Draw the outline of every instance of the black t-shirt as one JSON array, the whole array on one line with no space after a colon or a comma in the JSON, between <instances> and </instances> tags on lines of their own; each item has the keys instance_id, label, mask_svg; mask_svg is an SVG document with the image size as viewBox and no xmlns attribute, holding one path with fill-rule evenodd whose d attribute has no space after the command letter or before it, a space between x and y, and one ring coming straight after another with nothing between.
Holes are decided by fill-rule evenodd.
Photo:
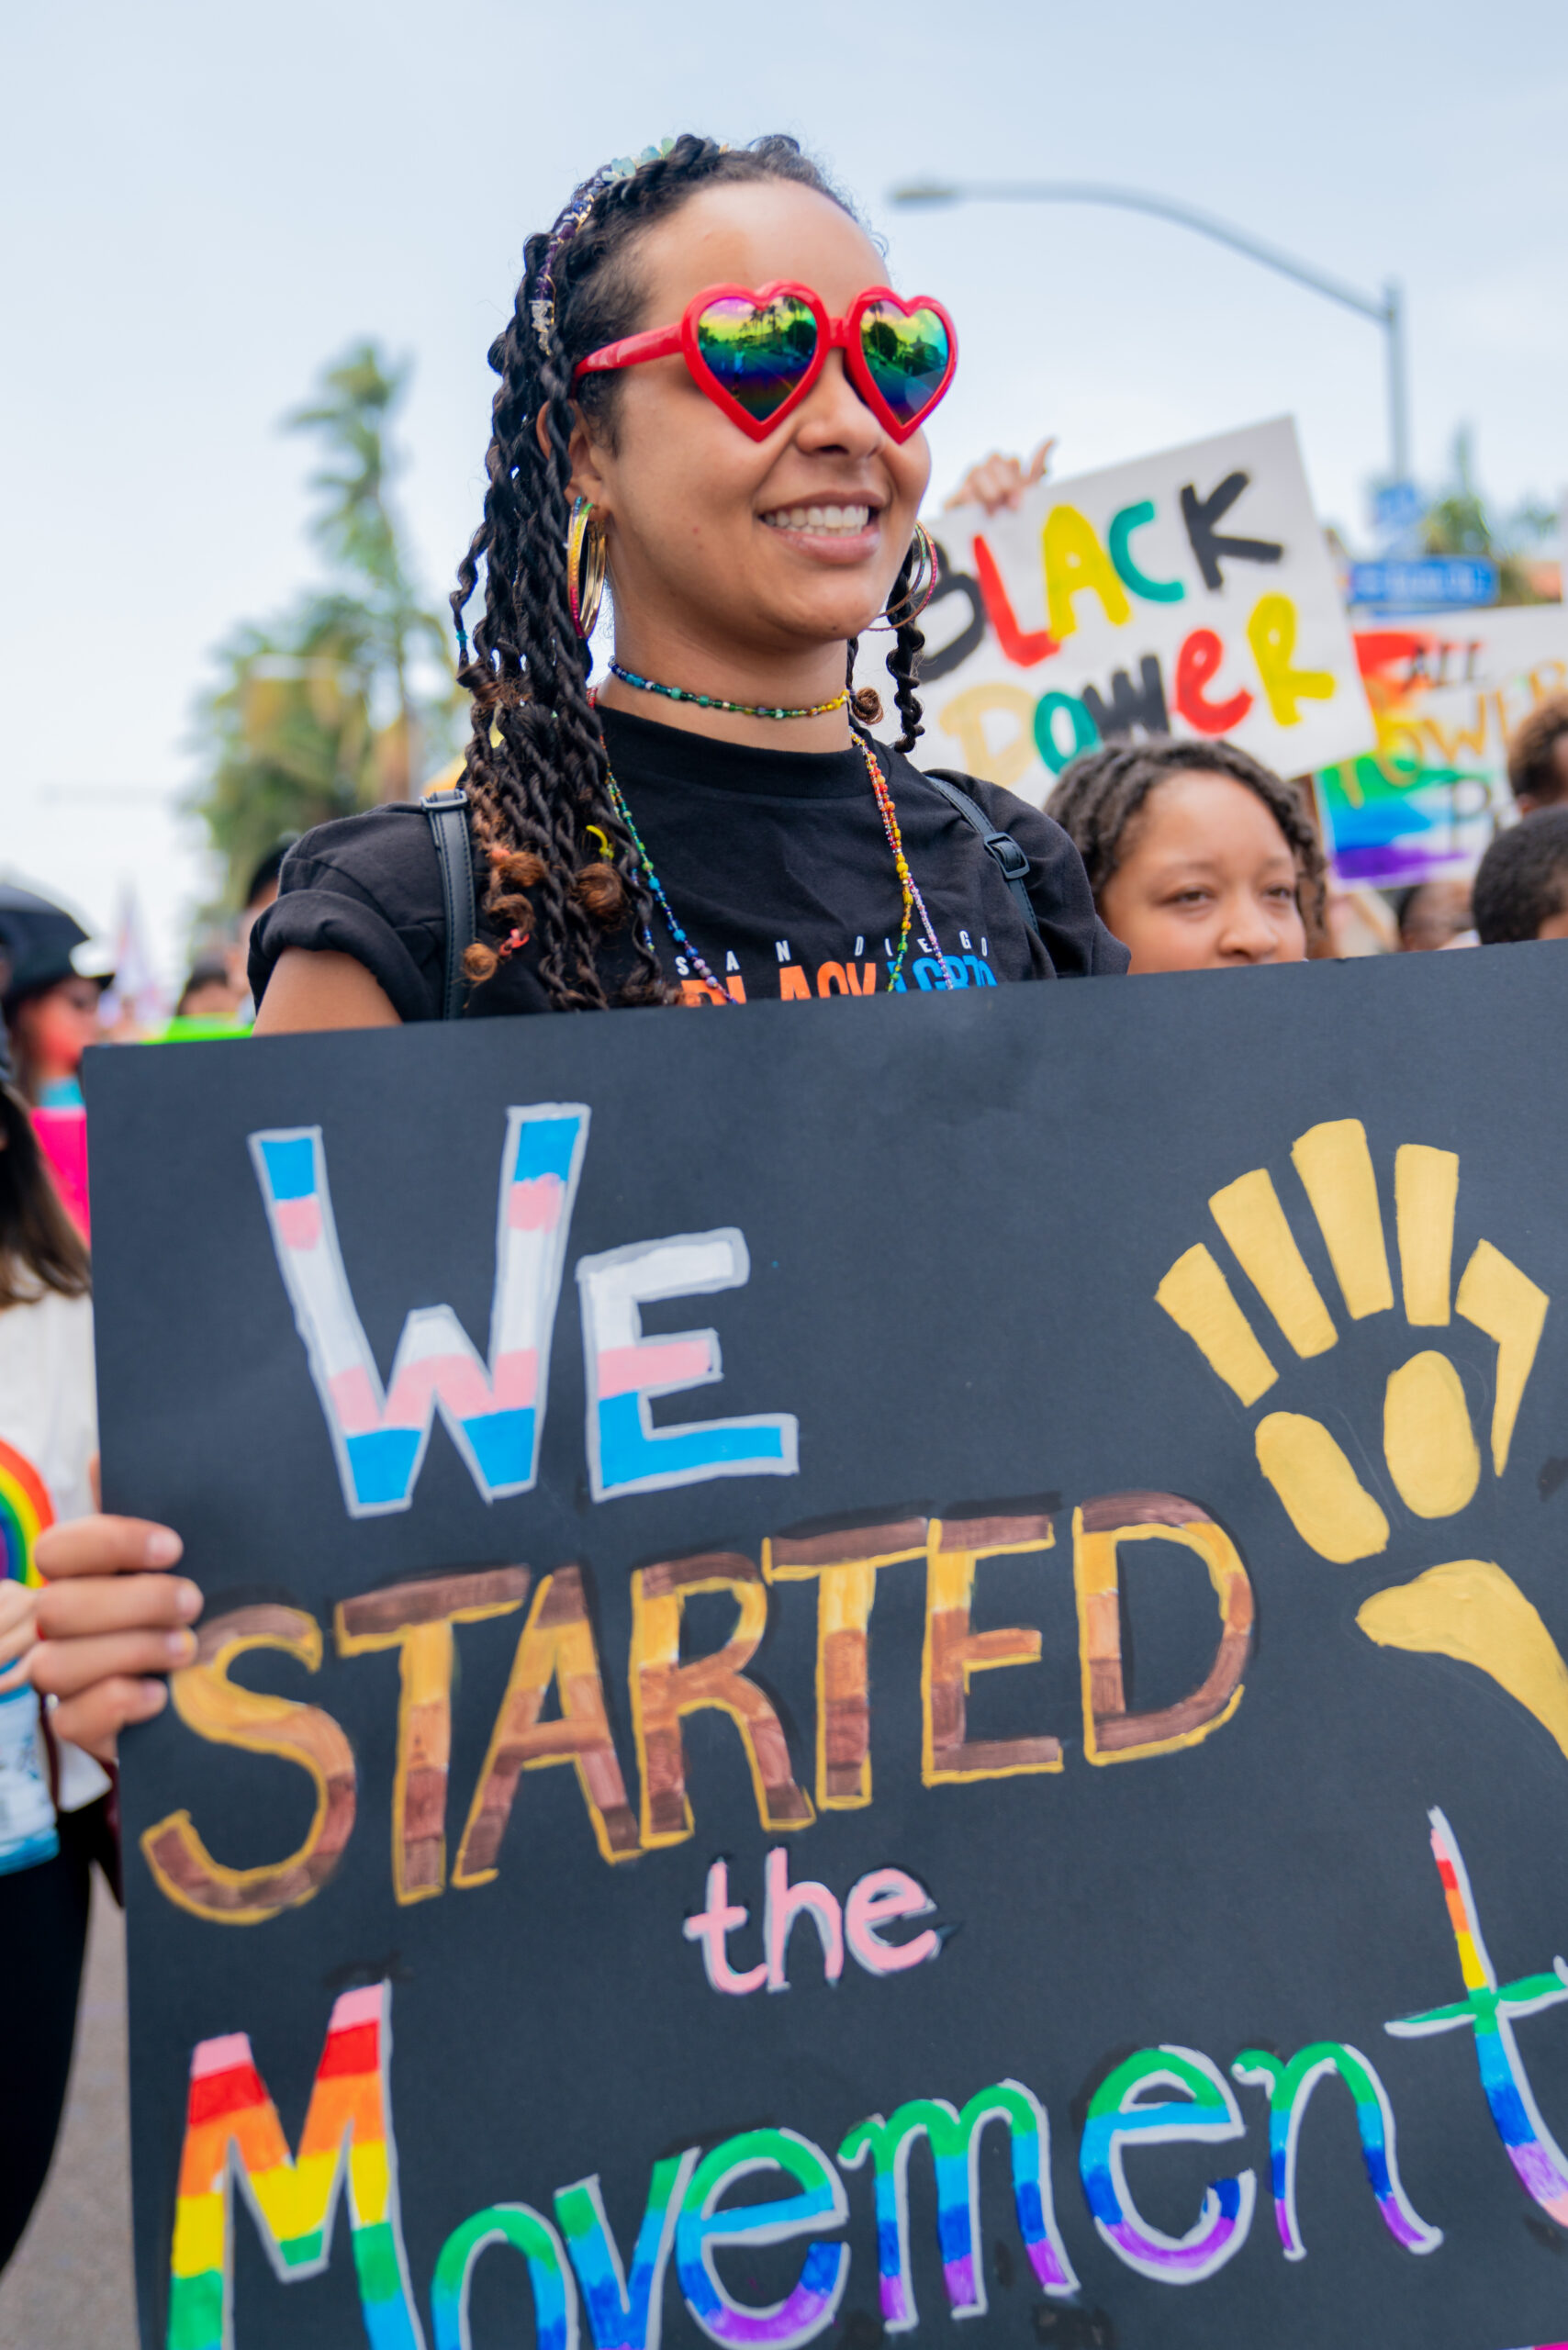
<instances>
[{"instance_id":1,"label":"black t-shirt","mask_svg":"<svg viewBox=\"0 0 1568 2350\"><path fill-rule=\"evenodd\" d=\"M744 1001L885 991L899 937L902 896L890 850L859 749L824 754L736 746L607 709L600 713L612 769L678 920L712 972ZM964 986L1126 970L1127 953L1098 920L1078 851L1054 822L996 786L971 780L969 794L1029 856L1028 890L1041 930L1036 938L981 838L902 755L879 750L908 858L942 950L939 961L912 934L900 989ZM417 805L400 802L316 828L288 853L277 899L252 931L250 979L258 1003L277 959L288 947L344 952L369 969L406 1023L442 1016L445 941L440 874L428 821ZM550 1009L532 940L469 995L470 1015L520 1014ZM662 967L694 1003L711 1000L707 988L655 910L654 934ZM599 961L609 993L631 969L625 933L607 938Z\"/></svg>"}]
</instances>

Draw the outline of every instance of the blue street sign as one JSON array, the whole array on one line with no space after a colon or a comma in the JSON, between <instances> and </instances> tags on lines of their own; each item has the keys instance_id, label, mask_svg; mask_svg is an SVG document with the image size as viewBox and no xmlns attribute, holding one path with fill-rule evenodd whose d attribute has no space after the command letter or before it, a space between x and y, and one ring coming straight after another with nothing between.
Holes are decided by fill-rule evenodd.
<instances>
[{"instance_id":1,"label":"blue street sign","mask_svg":"<svg viewBox=\"0 0 1568 2350\"><path fill-rule=\"evenodd\" d=\"M1349 568L1348 599L1351 604L1406 608L1484 606L1495 601L1500 566L1491 558L1454 557L1427 557L1352 563Z\"/></svg>"},{"instance_id":2,"label":"blue street sign","mask_svg":"<svg viewBox=\"0 0 1568 2350\"><path fill-rule=\"evenodd\" d=\"M1372 508L1374 527L1384 538L1396 538L1418 520L1424 509L1424 501L1417 485L1409 480L1384 484L1373 492Z\"/></svg>"}]
</instances>

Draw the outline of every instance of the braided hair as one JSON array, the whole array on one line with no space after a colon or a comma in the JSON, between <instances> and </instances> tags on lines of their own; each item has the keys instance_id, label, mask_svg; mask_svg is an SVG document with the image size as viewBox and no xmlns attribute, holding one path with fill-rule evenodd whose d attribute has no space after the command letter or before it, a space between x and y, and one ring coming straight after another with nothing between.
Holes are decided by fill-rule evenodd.
<instances>
[{"instance_id":1,"label":"braided hair","mask_svg":"<svg viewBox=\"0 0 1568 2350\"><path fill-rule=\"evenodd\" d=\"M664 979L651 937L652 901L633 843L610 794L605 748L588 694L590 655L570 616L566 554L570 438L579 411L613 444L618 376L595 373L572 389L573 369L584 356L637 330L641 299L635 252L640 235L708 185L780 179L811 188L857 216L791 138L768 135L737 149L688 133L631 164L614 163L581 185L551 229L529 238L511 316L487 354L500 385L494 398L483 519L462 562L451 600L462 655L457 677L474 699L464 779L473 828L490 869L481 913L492 935L531 931L538 942L541 976L554 1010L602 1008L609 1002L595 956L599 937L632 923L634 960L615 1001L637 1004L679 1001ZM898 702L908 744L920 728L913 678L923 640L914 630L899 632ZM466 952L469 977L483 982L498 966L497 946L481 939ZM468 647L463 621L484 566L484 608Z\"/></svg>"},{"instance_id":2,"label":"braided hair","mask_svg":"<svg viewBox=\"0 0 1568 2350\"><path fill-rule=\"evenodd\" d=\"M1297 784L1281 778L1229 742L1159 738L1143 744L1109 742L1080 755L1066 767L1046 801L1046 811L1068 834L1080 852L1097 903L1119 865L1123 842L1152 789L1176 773L1215 774L1237 782L1253 792L1273 817L1292 851L1296 869L1298 901L1309 938L1321 931L1326 921L1324 854L1312 809Z\"/></svg>"}]
</instances>

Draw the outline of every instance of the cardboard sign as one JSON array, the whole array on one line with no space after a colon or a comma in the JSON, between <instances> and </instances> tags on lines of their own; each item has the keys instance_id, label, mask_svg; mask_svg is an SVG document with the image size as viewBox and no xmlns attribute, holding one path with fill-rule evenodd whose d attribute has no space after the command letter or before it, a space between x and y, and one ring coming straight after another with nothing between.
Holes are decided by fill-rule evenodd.
<instances>
[{"instance_id":1,"label":"cardboard sign","mask_svg":"<svg viewBox=\"0 0 1568 2350\"><path fill-rule=\"evenodd\" d=\"M1371 748L1372 727L1330 560L1312 507L1292 420L1281 419L1075 479L1048 480L1026 493L1021 511L988 517L976 506L930 518L944 556L944 578L922 624L932 648L922 673L927 731L922 754L1042 801L1068 760L1097 742L1141 733L1226 737L1283 774L1296 775Z\"/></svg>"},{"instance_id":2,"label":"cardboard sign","mask_svg":"<svg viewBox=\"0 0 1568 2350\"><path fill-rule=\"evenodd\" d=\"M1561 604L1488 610L1443 621L1417 621L1356 632L1355 642L1376 724L1376 748L1353 760L1327 767L1316 780L1336 871L1348 885L1394 886L1470 875L1498 829L1516 814L1506 766L1513 734L1520 720L1541 700L1568 688L1568 614Z\"/></svg>"},{"instance_id":3,"label":"cardboard sign","mask_svg":"<svg viewBox=\"0 0 1568 2350\"><path fill-rule=\"evenodd\" d=\"M90 1064L106 1502L178 1523L207 1599L198 1660L124 1751L139 2288L146 2348L644 2350L962 2338L980 2344L1508 2350L1561 2337L1568 2300L1568 1717L1562 1088L1568 957L1552 947L674 1018L664 1012L95 1054Z\"/></svg>"}]
</instances>

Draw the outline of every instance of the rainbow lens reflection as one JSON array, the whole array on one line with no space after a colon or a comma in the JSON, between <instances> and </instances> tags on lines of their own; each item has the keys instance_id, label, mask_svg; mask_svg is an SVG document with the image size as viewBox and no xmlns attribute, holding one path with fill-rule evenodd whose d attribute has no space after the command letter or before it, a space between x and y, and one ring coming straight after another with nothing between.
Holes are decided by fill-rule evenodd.
<instances>
[{"instance_id":1,"label":"rainbow lens reflection","mask_svg":"<svg viewBox=\"0 0 1568 2350\"><path fill-rule=\"evenodd\" d=\"M714 301L700 316L695 335L702 358L719 385L753 418L761 421L774 414L800 385L815 355L819 331L811 309L795 297L782 296L760 305L730 296Z\"/></svg>"},{"instance_id":2,"label":"rainbow lens reflection","mask_svg":"<svg viewBox=\"0 0 1568 2350\"><path fill-rule=\"evenodd\" d=\"M860 322L861 347L871 378L892 415L906 425L932 405L939 391L949 360L949 337L938 313L924 307L907 314L890 303L879 302L866 308Z\"/></svg>"}]
</instances>

